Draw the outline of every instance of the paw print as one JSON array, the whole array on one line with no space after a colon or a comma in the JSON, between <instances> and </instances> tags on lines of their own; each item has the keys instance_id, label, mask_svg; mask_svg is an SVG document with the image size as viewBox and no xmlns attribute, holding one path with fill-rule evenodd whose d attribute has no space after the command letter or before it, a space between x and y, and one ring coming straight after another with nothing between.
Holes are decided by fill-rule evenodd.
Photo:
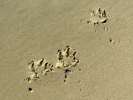
<instances>
[{"instance_id":1,"label":"paw print","mask_svg":"<svg viewBox=\"0 0 133 100\"><path fill-rule=\"evenodd\" d=\"M54 72L56 68L57 69L63 69L65 76L64 74L65 78L64 80L65 82L69 71L70 72L71 72L71 68L76 66L79 62L79 59L77 57L77 52L74 48L73 50L68 44L64 49L60 49L58 50L56 56L57 54L56 61L55 65L52 64L48 62L45 58L41 58L40 60L35 59L31 60L28 64L28 74L26 78L26 81L27 79L28 83L32 83L32 82L37 80L40 79L40 76L45 75L47 75L47 73L52 72Z\"/></svg>"},{"instance_id":2,"label":"paw print","mask_svg":"<svg viewBox=\"0 0 133 100\"><path fill-rule=\"evenodd\" d=\"M98 9L91 11L90 16L91 16L89 20L88 19L87 23L95 24L94 25L102 23L106 23L108 19L106 11L104 9L98 8Z\"/></svg>"},{"instance_id":3,"label":"paw print","mask_svg":"<svg viewBox=\"0 0 133 100\"><path fill-rule=\"evenodd\" d=\"M76 50L72 49L70 46L66 46L64 49L60 50L57 51L57 61L55 67L57 68L61 68L65 69L70 68L76 66L79 62L79 60L76 56L76 52L77 54Z\"/></svg>"},{"instance_id":4,"label":"paw print","mask_svg":"<svg viewBox=\"0 0 133 100\"><path fill-rule=\"evenodd\" d=\"M37 60L33 59L29 64L28 62L28 75L26 79L30 84L31 82L36 80L39 79L40 79L40 75L45 75L49 72L52 71L53 67L53 65L47 62L46 59L42 58L43 59Z\"/></svg>"}]
</instances>

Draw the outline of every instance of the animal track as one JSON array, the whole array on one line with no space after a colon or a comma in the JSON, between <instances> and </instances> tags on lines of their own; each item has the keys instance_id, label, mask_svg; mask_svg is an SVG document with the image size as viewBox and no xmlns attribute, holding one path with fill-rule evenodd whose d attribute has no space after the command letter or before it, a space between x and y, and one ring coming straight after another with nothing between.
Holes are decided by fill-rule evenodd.
<instances>
[{"instance_id":1,"label":"animal track","mask_svg":"<svg viewBox=\"0 0 133 100\"><path fill-rule=\"evenodd\" d=\"M106 23L108 19L106 11L103 9L99 8L95 10L93 10L91 11L90 16L91 16L89 20L87 20L87 23L94 24L94 25L102 23Z\"/></svg>"},{"instance_id":2,"label":"animal track","mask_svg":"<svg viewBox=\"0 0 133 100\"><path fill-rule=\"evenodd\" d=\"M61 50L59 49L57 52L57 61L55 65L55 68L63 69L64 71L64 75L65 73L64 78L64 82L66 82L66 78L67 78L69 72L71 72L71 68L76 66L79 62L79 60L76 55L77 53L77 51L73 49L69 46L66 46L65 48Z\"/></svg>"},{"instance_id":3,"label":"animal track","mask_svg":"<svg viewBox=\"0 0 133 100\"><path fill-rule=\"evenodd\" d=\"M77 52L69 46L66 46L65 49L59 50L57 52L57 62L55 66L55 68L59 68L68 69L72 67L75 67L79 62L79 60L76 56L76 54Z\"/></svg>"},{"instance_id":4,"label":"animal track","mask_svg":"<svg viewBox=\"0 0 133 100\"><path fill-rule=\"evenodd\" d=\"M71 48L71 47L67 45L64 49L58 49L56 56L57 55L56 61L57 60L55 64L52 64L48 62L45 58L43 58L39 60L34 59L32 60L28 63L28 67L26 79L29 82L27 83L32 83L32 82L37 80L40 79L40 76L45 75L47 75L47 73L52 72L53 72L57 69L62 69L64 72L64 82L66 82L66 77L67 79L68 72L71 72L71 68L76 66L79 62L79 60L76 55L77 55L77 51L76 50Z\"/></svg>"},{"instance_id":5,"label":"animal track","mask_svg":"<svg viewBox=\"0 0 133 100\"><path fill-rule=\"evenodd\" d=\"M43 76L45 74L46 76L47 72L50 72L48 71L52 70L52 65L47 62L46 59L43 58L39 60L32 59L34 60L30 61L30 63L28 63L28 74L26 78L26 79L30 84L33 80L34 81L38 79L40 79L40 75L42 74Z\"/></svg>"}]
</instances>

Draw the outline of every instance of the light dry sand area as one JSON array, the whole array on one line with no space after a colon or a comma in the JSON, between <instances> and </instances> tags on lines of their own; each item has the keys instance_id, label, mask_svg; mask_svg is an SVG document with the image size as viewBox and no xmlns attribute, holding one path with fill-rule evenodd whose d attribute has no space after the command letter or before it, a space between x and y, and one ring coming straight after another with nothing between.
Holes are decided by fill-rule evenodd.
<instances>
[{"instance_id":1,"label":"light dry sand area","mask_svg":"<svg viewBox=\"0 0 133 100\"><path fill-rule=\"evenodd\" d=\"M0 100L133 100L133 0L0 0ZM68 45L77 51L77 55L79 60L78 64L69 70L58 69L52 72L52 68L46 75L36 76L35 82L29 83L27 82L26 75L29 62L33 59L38 59L38 60L43 58L47 59L49 63L55 64L57 60L57 50L59 54L61 49L63 48ZM74 57L67 62L73 62ZM67 74L65 73L70 72Z\"/></svg>"}]
</instances>

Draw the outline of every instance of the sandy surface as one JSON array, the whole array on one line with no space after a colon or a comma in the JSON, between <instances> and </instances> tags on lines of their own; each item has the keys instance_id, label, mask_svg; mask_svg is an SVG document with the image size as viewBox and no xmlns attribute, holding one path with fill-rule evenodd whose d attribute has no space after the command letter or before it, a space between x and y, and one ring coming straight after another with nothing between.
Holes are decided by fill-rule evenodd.
<instances>
[{"instance_id":1,"label":"sandy surface","mask_svg":"<svg viewBox=\"0 0 133 100\"><path fill-rule=\"evenodd\" d=\"M133 100L133 27L133 0L20 0L0 0L0 91L0 100ZM39 59L45 57L50 61L54 63L57 49L65 46L69 45L77 50L79 53L80 62L73 72L69 75L66 83L62 82L64 77L62 72L60 71L55 72L43 77L38 81L32 84L34 91L33 93L29 93L28 89L28 84L24 81L25 75L25 70L27 66L28 61L35 57L35 58ZM91 10L99 7L105 9L109 15L109 19L106 23L102 24L95 25L87 24L86 22L89 18L90 9Z\"/></svg>"}]
</instances>

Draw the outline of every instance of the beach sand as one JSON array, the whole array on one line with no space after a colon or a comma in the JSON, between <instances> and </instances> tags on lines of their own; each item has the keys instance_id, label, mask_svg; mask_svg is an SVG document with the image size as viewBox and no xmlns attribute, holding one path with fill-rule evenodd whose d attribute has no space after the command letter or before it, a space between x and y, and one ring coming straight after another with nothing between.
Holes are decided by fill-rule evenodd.
<instances>
[{"instance_id":1,"label":"beach sand","mask_svg":"<svg viewBox=\"0 0 133 100\"><path fill-rule=\"evenodd\" d=\"M131 0L20 0L0 0L0 91L0 100L132 100L133 98L133 27L133 1ZM56 56L57 50L66 46L69 45L78 51L78 57L80 61L78 65L70 72L67 78L66 82L64 82L64 71L58 70L52 73L49 73L45 76L43 76L38 80L30 84L25 81L27 64L32 58L38 59L45 58L51 63L56 63ZM92 23L87 23L89 20L91 11L98 8L105 9L107 14L108 19L106 23L100 23L95 25Z\"/></svg>"}]
</instances>

